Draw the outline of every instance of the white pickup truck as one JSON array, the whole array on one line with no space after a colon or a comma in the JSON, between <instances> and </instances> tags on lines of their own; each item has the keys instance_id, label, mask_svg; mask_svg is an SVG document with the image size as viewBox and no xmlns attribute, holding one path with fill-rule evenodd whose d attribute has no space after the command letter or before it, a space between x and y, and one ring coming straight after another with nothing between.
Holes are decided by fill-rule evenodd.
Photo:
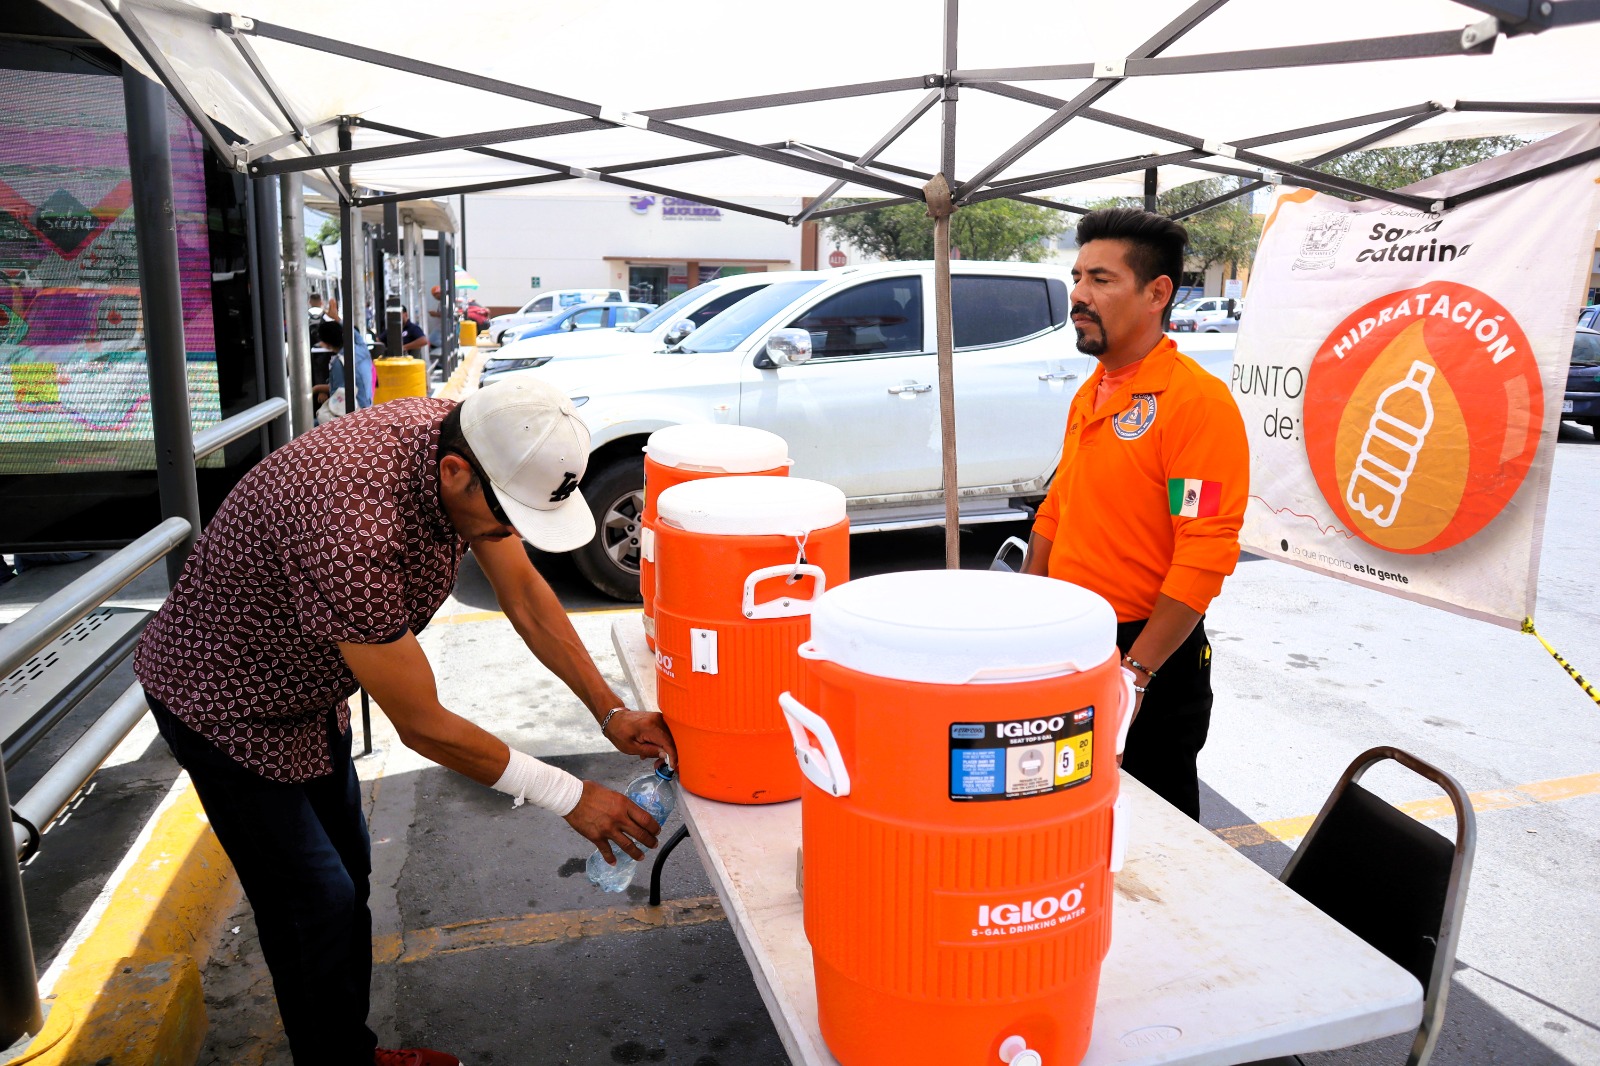
<instances>
[{"instance_id":1,"label":"white pickup truck","mask_svg":"<svg viewBox=\"0 0 1600 1066\"><path fill-rule=\"evenodd\" d=\"M653 431L670 425L721 422L759 427L781 435L789 444L794 475L829 482L845 491L854 532L940 525L944 517L932 263L901 262L771 275L770 285L743 299L667 350L551 364L505 376L538 375L572 395L592 433L591 457L582 489L597 517L597 538L574 555L579 569L600 590L619 599L637 599L644 442ZM952 294L960 508L964 524L1019 519L1043 496L1057 463L1070 398L1092 370L1092 359L1077 352L1069 317L1070 276L1047 265L964 261L953 264Z\"/></svg>"}]
</instances>

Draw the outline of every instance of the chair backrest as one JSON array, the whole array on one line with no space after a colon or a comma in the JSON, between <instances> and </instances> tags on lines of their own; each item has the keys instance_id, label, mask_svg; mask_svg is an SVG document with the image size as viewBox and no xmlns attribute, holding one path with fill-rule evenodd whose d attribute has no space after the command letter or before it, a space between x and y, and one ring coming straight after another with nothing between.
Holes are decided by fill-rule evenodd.
<instances>
[{"instance_id":1,"label":"chair backrest","mask_svg":"<svg viewBox=\"0 0 1600 1066\"><path fill-rule=\"evenodd\" d=\"M1431 1055L1443 1016L1475 843L1475 818L1466 792L1450 775L1398 749L1378 747L1361 754L1346 770L1281 876L1285 884L1417 977L1426 991L1423 1017L1407 1063L1419 1066ZM1357 783L1368 768L1383 761L1393 760L1440 786L1455 807L1457 831L1453 841L1402 812Z\"/></svg>"}]
</instances>

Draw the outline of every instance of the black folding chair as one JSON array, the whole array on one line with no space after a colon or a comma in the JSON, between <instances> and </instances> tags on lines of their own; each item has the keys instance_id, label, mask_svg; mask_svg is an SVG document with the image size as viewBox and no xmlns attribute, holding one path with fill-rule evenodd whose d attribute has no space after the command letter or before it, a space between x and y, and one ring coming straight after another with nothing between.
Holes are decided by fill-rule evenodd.
<instances>
[{"instance_id":1,"label":"black folding chair","mask_svg":"<svg viewBox=\"0 0 1600 1066\"><path fill-rule=\"evenodd\" d=\"M1475 817L1467 793L1451 775L1401 750L1380 745L1363 753L1349 765L1280 877L1286 885L1414 975L1425 988L1424 1014L1407 1059L1407 1066L1423 1066L1431 1056L1442 1025L1475 845ZM1454 842L1404 813L1358 784L1369 767L1390 760L1435 783L1449 798L1455 810L1456 833Z\"/></svg>"},{"instance_id":2,"label":"black folding chair","mask_svg":"<svg viewBox=\"0 0 1600 1066\"><path fill-rule=\"evenodd\" d=\"M989 567L991 571L1020 572L1026 557L1028 546L1027 542L1014 536L1006 539L997 552Z\"/></svg>"}]
</instances>

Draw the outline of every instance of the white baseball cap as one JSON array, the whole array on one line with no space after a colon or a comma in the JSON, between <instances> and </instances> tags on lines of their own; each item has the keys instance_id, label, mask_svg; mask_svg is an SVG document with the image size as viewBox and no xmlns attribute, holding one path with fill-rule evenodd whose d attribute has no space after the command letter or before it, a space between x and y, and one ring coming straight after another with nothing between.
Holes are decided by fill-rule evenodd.
<instances>
[{"instance_id":1,"label":"white baseball cap","mask_svg":"<svg viewBox=\"0 0 1600 1066\"><path fill-rule=\"evenodd\" d=\"M566 395L543 381L506 381L492 383L469 395L461 404L461 431L513 527L525 540L544 551L563 552L581 547L593 538L597 526L586 502L576 487L588 463L590 432Z\"/></svg>"}]
</instances>

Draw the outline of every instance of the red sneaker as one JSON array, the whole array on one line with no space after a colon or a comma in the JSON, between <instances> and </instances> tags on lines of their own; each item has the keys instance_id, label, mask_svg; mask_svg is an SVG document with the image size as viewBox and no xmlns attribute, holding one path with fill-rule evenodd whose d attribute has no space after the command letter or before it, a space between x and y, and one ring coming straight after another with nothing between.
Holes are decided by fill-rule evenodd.
<instances>
[{"instance_id":1,"label":"red sneaker","mask_svg":"<svg viewBox=\"0 0 1600 1066\"><path fill-rule=\"evenodd\" d=\"M461 1066L460 1061L455 1055L423 1048L391 1049L378 1048L374 1050L373 1066Z\"/></svg>"}]
</instances>

